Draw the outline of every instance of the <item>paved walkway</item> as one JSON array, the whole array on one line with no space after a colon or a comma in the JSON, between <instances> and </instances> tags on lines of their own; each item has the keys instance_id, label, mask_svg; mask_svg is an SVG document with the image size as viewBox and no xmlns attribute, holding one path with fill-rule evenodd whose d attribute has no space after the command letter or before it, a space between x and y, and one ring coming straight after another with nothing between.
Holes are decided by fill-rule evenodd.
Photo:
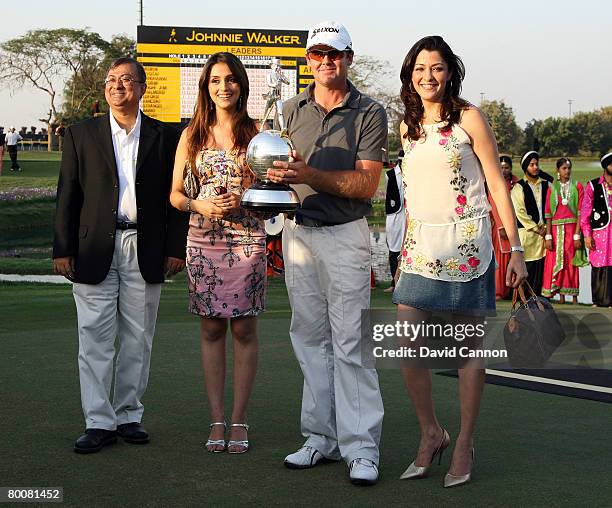
<instances>
[{"instance_id":1,"label":"paved walkway","mask_svg":"<svg viewBox=\"0 0 612 508\"><path fill-rule=\"evenodd\" d=\"M7 274L0 274L0 282L6 281L9 282L39 282L43 283L66 284L73 284L69 280L62 276L56 275L29 275Z\"/></svg>"}]
</instances>

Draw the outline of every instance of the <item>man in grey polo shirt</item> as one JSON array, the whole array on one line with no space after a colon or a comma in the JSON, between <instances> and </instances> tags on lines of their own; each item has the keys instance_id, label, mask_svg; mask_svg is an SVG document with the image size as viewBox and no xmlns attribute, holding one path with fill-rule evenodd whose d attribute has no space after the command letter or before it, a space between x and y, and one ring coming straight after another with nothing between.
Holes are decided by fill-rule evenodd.
<instances>
[{"instance_id":1,"label":"man in grey polo shirt","mask_svg":"<svg viewBox=\"0 0 612 508\"><path fill-rule=\"evenodd\" d=\"M283 233L283 246L286 282L292 309L290 333L295 353L304 374L301 429L306 441L302 448L286 457L284 465L295 470L309 468L326 459L336 460L343 458L349 465L351 482L358 484L373 485L378 479L379 444L383 414L383 408L376 370L363 367L361 357L361 310L370 306L370 255L369 232L365 216L371 212L370 199L377 189L387 142L387 118L382 106L359 92L346 78L353 56L351 39L345 27L337 22L324 22L310 28L306 56L315 80L305 91L283 104L288 133L295 145L294 163L275 162L268 174L273 181L293 184L303 202L294 219L286 221Z\"/></svg>"}]
</instances>

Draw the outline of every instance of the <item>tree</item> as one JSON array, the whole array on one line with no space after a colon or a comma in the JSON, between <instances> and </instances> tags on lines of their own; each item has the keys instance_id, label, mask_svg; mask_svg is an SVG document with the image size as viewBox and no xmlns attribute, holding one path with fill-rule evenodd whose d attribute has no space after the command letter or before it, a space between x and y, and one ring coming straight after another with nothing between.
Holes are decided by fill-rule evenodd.
<instances>
[{"instance_id":1,"label":"tree","mask_svg":"<svg viewBox=\"0 0 612 508\"><path fill-rule=\"evenodd\" d=\"M577 153L584 155L600 156L609 151L612 146L612 107L608 106L592 112L580 112L575 114L571 119L572 129L576 137L580 142Z\"/></svg>"},{"instance_id":2,"label":"tree","mask_svg":"<svg viewBox=\"0 0 612 508\"><path fill-rule=\"evenodd\" d=\"M607 106L596 111L601 121L600 127L602 135L600 143L597 148L597 156L601 156L611 151L612 151L612 106Z\"/></svg>"},{"instance_id":3,"label":"tree","mask_svg":"<svg viewBox=\"0 0 612 508\"><path fill-rule=\"evenodd\" d=\"M401 148L401 142L399 138L399 126L404 114L404 107L399 94L399 83L395 88L391 84L396 77L396 71L388 61L378 59L367 55L354 57L353 63L349 70L349 78L356 88L378 101L384 108L387 114L389 123L389 150L391 154Z\"/></svg>"},{"instance_id":4,"label":"tree","mask_svg":"<svg viewBox=\"0 0 612 508\"><path fill-rule=\"evenodd\" d=\"M536 132L541 121L533 119L527 123L525 128L523 132L524 133L523 144L520 153L523 153L532 150L539 151L540 147L539 145L539 141L536 136Z\"/></svg>"},{"instance_id":5,"label":"tree","mask_svg":"<svg viewBox=\"0 0 612 508\"><path fill-rule=\"evenodd\" d=\"M574 156L578 155L587 156L600 156L612 147L612 107L608 106L592 112L579 112L570 118L564 117L549 117L542 120L533 120L527 124L524 132L527 142L525 148L538 150L543 157Z\"/></svg>"},{"instance_id":6,"label":"tree","mask_svg":"<svg viewBox=\"0 0 612 508\"><path fill-rule=\"evenodd\" d=\"M490 124L496 138L500 153L517 154L521 152L524 141L524 133L517 124L512 107L506 105L503 100L499 101L495 100L491 101L486 100L481 103L480 107Z\"/></svg>"},{"instance_id":7,"label":"tree","mask_svg":"<svg viewBox=\"0 0 612 508\"><path fill-rule=\"evenodd\" d=\"M601 127L601 120L595 112L579 112L574 115L567 121L571 139L566 146L568 154L577 155L594 155L598 153L604 133Z\"/></svg>"},{"instance_id":8,"label":"tree","mask_svg":"<svg viewBox=\"0 0 612 508\"><path fill-rule=\"evenodd\" d=\"M103 54L104 50L108 45L99 35L88 30L62 29L28 31L24 36L12 39L0 44L0 82L4 82L12 89L18 89L28 85L48 94L50 109L46 117L40 120L47 125L48 139L48 149L51 150L51 137L53 130L52 126L58 121L58 103L57 90L61 87L67 76L72 77L80 73L84 65L97 55Z\"/></svg>"},{"instance_id":9,"label":"tree","mask_svg":"<svg viewBox=\"0 0 612 508\"><path fill-rule=\"evenodd\" d=\"M562 155L565 153L559 153L558 150L562 144L558 140L558 133L560 129L562 119L557 117L549 117L539 121L535 126L534 131L535 138L539 141L539 147L538 151L541 156L545 157L557 155Z\"/></svg>"}]
</instances>

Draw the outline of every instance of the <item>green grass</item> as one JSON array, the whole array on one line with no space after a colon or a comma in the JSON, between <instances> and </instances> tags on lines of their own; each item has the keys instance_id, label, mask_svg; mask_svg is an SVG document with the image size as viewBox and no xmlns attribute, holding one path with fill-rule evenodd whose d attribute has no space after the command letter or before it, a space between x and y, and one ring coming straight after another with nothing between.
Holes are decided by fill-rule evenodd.
<instances>
[{"instance_id":1,"label":"green grass","mask_svg":"<svg viewBox=\"0 0 612 508\"><path fill-rule=\"evenodd\" d=\"M7 274L30 275L50 275L54 273L52 269L53 263L51 257L51 249L49 248L47 252L36 257L36 253L31 253L27 251L23 254L13 257L10 256L0 257L0 273Z\"/></svg>"},{"instance_id":2,"label":"green grass","mask_svg":"<svg viewBox=\"0 0 612 508\"><path fill-rule=\"evenodd\" d=\"M53 234L53 219L55 211L55 202L51 199L33 199L24 201L10 202L0 201L0 273L33 274L52 274L52 269L51 257Z\"/></svg>"},{"instance_id":3,"label":"green grass","mask_svg":"<svg viewBox=\"0 0 612 508\"><path fill-rule=\"evenodd\" d=\"M601 175L603 170L602 169L598 159L572 159L573 164L572 173L572 178L581 182L585 183L594 178ZM551 175L556 178L556 159L543 159L540 161L542 169ZM513 173L520 178L524 175L520 167L520 161L515 161Z\"/></svg>"},{"instance_id":4,"label":"green grass","mask_svg":"<svg viewBox=\"0 0 612 508\"><path fill-rule=\"evenodd\" d=\"M375 200L372 204L372 214L367 217L369 226L372 227L380 227L384 228L386 219L385 204L384 199L383 201Z\"/></svg>"},{"instance_id":5,"label":"green grass","mask_svg":"<svg viewBox=\"0 0 612 508\"><path fill-rule=\"evenodd\" d=\"M10 160L5 151L4 161L4 165L0 179L0 192L10 190L16 188L42 188L55 189L57 185L61 156L61 152L25 151L18 153L18 161L23 171L21 172L10 172Z\"/></svg>"},{"instance_id":6,"label":"green grass","mask_svg":"<svg viewBox=\"0 0 612 508\"><path fill-rule=\"evenodd\" d=\"M0 231L38 228L44 226L52 225L53 223L55 208L55 200L51 198L43 199L31 199L20 201L0 201Z\"/></svg>"},{"instance_id":7,"label":"green grass","mask_svg":"<svg viewBox=\"0 0 612 508\"><path fill-rule=\"evenodd\" d=\"M399 482L398 477L413 459L418 441L418 426L397 370L381 370L379 374L386 411L381 448L381 482L373 488L360 488L349 485L345 463L330 464L304 471L290 471L282 466L283 457L303 443L298 427L302 378L287 335L290 313L283 284L277 280L271 283L269 309L259 320L260 354L258 376L249 411L251 449L246 455L211 454L204 450L209 421L199 356L198 319L187 312L184 278L164 287L154 346L149 386L146 394L144 422L153 439L147 447L120 443L88 457L74 454L71 446L83 429L77 369L77 339L74 304L69 286L0 283L0 318L2 427L0 477L2 486L63 486L66 506L407 506L606 506L612 494L606 457L612 456L612 442L605 436L610 420L610 406L605 404L496 386L486 386L477 432L474 482L458 489L442 490L441 482L451 456L447 453L440 468L434 465L430 479ZM440 422L456 437L459 421L456 379L434 375L433 391ZM374 290L372 306L390 309L389 295ZM226 403L232 402L228 385Z\"/></svg>"},{"instance_id":8,"label":"green grass","mask_svg":"<svg viewBox=\"0 0 612 508\"><path fill-rule=\"evenodd\" d=\"M54 198L44 197L12 201L0 201L0 255L0 273L33 274L52 274L51 251L55 205ZM18 160L23 172L10 172L10 159L5 154L3 171L0 181L0 192L17 193L25 189L44 189L48 192L56 190L61 156L59 152L26 151L19 152Z\"/></svg>"},{"instance_id":9,"label":"green grass","mask_svg":"<svg viewBox=\"0 0 612 508\"><path fill-rule=\"evenodd\" d=\"M29 151L30 150L18 151L18 161L61 161L61 152L57 151L53 151L49 152L45 150L35 150ZM10 160L7 150L4 153L4 162L8 161L10 166Z\"/></svg>"}]
</instances>

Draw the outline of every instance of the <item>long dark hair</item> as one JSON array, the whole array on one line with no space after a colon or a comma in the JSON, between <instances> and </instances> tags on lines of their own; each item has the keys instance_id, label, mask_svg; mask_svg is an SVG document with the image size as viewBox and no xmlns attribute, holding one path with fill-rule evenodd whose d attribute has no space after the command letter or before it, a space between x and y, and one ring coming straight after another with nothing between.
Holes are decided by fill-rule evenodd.
<instances>
[{"instance_id":1,"label":"long dark hair","mask_svg":"<svg viewBox=\"0 0 612 508\"><path fill-rule=\"evenodd\" d=\"M223 63L227 64L240 88L240 95L234 115L234 123L232 131L234 142L234 147L239 149L246 148L249 142L257 132L256 123L247 113L247 102L249 95L249 83L247 73L241 61L233 54L226 52L219 52L210 56L201 74L198 85L199 91L194 114L187 127L188 161L193 172L195 169L195 161L198 154L208 140L211 133L211 129L216 119L215 105L209 94L208 85L212 68L216 63Z\"/></svg>"},{"instance_id":2,"label":"long dark hair","mask_svg":"<svg viewBox=\"0 0 612 508\"><path fill-rule=\"evenodd\" d=\"M470 107L470 103L460 97L462 84L465 74L465 68L461 58L454 54L451 48L439 35L425 37L415 43L406 56L401 69L400 78L402 83L400 95L405 108L404 121L407 127L406 138L414 140L419 139L423 134L421 124L424 113L424 108L420 97L412 85L412 76L417 57L422 50L438 51L448 67L452 77L446 84L440 114L441 120L447 124L443 128L451 126L459 122L461 111Z\"/></svg>"}]
</instances>

